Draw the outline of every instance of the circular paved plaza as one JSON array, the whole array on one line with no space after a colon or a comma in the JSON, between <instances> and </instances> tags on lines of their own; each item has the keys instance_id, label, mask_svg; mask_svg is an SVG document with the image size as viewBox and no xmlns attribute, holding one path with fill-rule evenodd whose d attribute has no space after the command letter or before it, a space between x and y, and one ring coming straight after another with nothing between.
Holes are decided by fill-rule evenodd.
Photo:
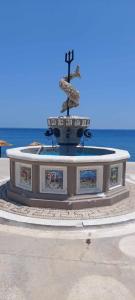
<instances>
[{"instance_id":1,"label":"circular paved plaza","mask_svg":"<svg viewBox=\"0 0 135 300\"><path fill-rule=\"evenodd\" d=\"M115 300L131 300L135 299L135 287L134 283L135 273L135 220L112 225L80 227L69 228L61 227L48 227L16 222L11 222L9 215L0 218L0 286L0 300L38 300L48 300L52 299L59 300L98 300L96 299ZM100 218L100 220L107 219L108 216L116 218L119 214L124 215L133 214L134 210L134 164L128 164L127 183L130 189L130 197L116 204L112 211L112 207L98 208L94 208L89 211L78 211L77 213L83 214L83 217L93 220ZM28 215L32 219L45 220L50 213L49 211L43 211L41 216L40 209L33 209L25 207L9 202L6 196L6 179L8 176L8 162L7 164L7 172L4 164L3 164L5 175L0 174L1 184L0 191L1 195L0 206L0 212L12 214L20 218ZM60 217L60 213L63 214L63 220L70 218L76 217L78 221L81 216L75 214L75 211L67 211L66 217L63 211L53 211L53 219Z\"/></svg>"}]
</instances>

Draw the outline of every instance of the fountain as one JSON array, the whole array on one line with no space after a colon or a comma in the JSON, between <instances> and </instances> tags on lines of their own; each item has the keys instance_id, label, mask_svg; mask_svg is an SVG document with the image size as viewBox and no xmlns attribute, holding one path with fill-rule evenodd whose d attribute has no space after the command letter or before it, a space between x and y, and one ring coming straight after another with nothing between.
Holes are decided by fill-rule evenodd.
<instances>
[{"instance_id":1,"label":"fountain","mask_svg":"<svg viewBox=\"0 0 135 300\"><path fill-rule=\"evenodd\" d=\"M81 209L95 206L110 205L129 196L129 192L125 185L126 161L130 156L128 152L123 150L111 148L84 146L84 138L91 138L91 133L89 129L90 121L88 117L73 116L69 114L70 109L79 105L79 92L71 85L70 81L75 77L80 77L79 65L74 73L70 73L70 67L74 57L74 51L69 51L65 56L65 61L68 65L68 75L60 80L60 87L64 90L67 95L67 99L62 106L61 112L67 111L67 114L56 117L48 117L48 128L44 134L52 138L52 146L41 145L24 147L7 150L7 155L10 159L10 184L7 192L8 198L23 204L30 206L63 209Z\"/></svg>"}]
</instances>

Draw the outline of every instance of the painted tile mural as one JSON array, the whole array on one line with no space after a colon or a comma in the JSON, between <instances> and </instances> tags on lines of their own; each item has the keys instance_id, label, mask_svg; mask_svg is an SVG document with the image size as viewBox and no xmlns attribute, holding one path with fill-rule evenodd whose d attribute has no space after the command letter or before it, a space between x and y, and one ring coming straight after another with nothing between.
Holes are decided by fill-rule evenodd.
<instances>
[{"instance_id":1,"label":"painted tile mural","mask_svg":"<svg viewBox=\"0 0 135 300\"><path fill-rule=\"evenodd\" d=\"M45 189L52 191L53 190L63 190L63 170L62 170L48 169L50 170L45 170Z\"/></svg>"},{"instance_id":2,"label":"painted tile mural","mask_svg":"<svg viewBox=\"0 0 135 300\"><path fill-rule=\"evenodd\" d=\"M97 184L97 174L96 170L84 170L80 171L80 189L91 189L96 188Z\"/></svg>"},{"instance_id":3,"label":"painted tile mural","mask_svg":"<svg viewBox=\"0 0 135 300\"><path fill-rule=\"evenodd\" d=\"M31 168L23 166L20 166L20 186L26 187L30 189L31 187L32 182L30 181L32 180L31 175Z\"/></svg>"},{"instance_id":4,"label":"painted tile mural","mask_svg":"<svg viewBox=\"0 0 135 300\"><path fill-rule=\"evenodd\" d=\"M110 182L110 186L114 186L118 184L118 173L119 169L118 166L116 167L111 167Z\"/></svg>"}]
</instances>

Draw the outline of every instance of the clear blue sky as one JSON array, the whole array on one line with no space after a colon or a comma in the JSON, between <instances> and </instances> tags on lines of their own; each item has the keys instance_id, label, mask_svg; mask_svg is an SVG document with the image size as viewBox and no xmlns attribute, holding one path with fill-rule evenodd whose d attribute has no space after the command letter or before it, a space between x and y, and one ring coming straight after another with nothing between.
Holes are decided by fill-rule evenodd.
<instances>
[{"instance_id":1,"label":"clear blue sky","mask_svg":"<svg viewBox=\"0 0 135 300\"><path fill-rule=\"evenodd\" d=\"M135 0L70 0L66 1L60 0L25 0L21 1L15 0L7 0L5 1L0 1L0 127L37 127L41 128L46 126L46 118L51 115L59 115L62 102L66 99L65 95L59 88L58 84L61 77L67 73L67 66L64 62L64 53L68 50L73 48L75 51L75 60L72 67L74 69L76 64L80 63L82 79L75 79L74 84L80 91L80 107L72 110L72 114L77 114L89 116L92 122L91 124L92 128L135 128Z\"/></svg>"}]
</instances>

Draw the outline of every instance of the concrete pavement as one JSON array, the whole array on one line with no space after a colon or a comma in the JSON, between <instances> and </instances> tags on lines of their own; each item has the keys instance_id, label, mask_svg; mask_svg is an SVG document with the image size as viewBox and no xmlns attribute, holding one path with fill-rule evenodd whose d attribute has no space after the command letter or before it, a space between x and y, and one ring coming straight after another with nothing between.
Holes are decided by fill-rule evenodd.
<instances>
[{"instance_id":1,"label":"concrete pavement","mask_svg":"<svg viewBox=\"0 0 135 300\"><path fill-rule=\"evenodd\" d=\"M80 238L75 237L76 233L74 231L74 239L66 238L61 239L58 230L53 231L52 238L47 238L45 231L41 229L24 228L1 224L0 229L0 300L53 300L95 300L99 299L110 300L135 300L135 294L135 234L120 236L120 230L118 236L111 236L110 230L110 237L105 238L101 235L98 239L93 237L89 231L90 244L88 245L87 240L85 235Z\"/></svg>"},{"instance_id":2,"label":"concrete pavement","mask_svg":"<svg viewBox=\"0 0 135 300\"><path fill-rule=\"evenodd\" d=\"M107 300L135 300L135 223L131 222L124 225L112 226L88 229L63 229L32 226L26 225L23 228L22 225L16 226L11 221L5 221L1 219L0 230L0 300L71 300L98 300L102 299ZM0 159L0 170L4 169L4 177L9 176L8 169L8 161L6 161L6 165L2 167L2 162ZM134 165L129 165L131 172L134 176Z\"/></svg>"}]
</instances>

